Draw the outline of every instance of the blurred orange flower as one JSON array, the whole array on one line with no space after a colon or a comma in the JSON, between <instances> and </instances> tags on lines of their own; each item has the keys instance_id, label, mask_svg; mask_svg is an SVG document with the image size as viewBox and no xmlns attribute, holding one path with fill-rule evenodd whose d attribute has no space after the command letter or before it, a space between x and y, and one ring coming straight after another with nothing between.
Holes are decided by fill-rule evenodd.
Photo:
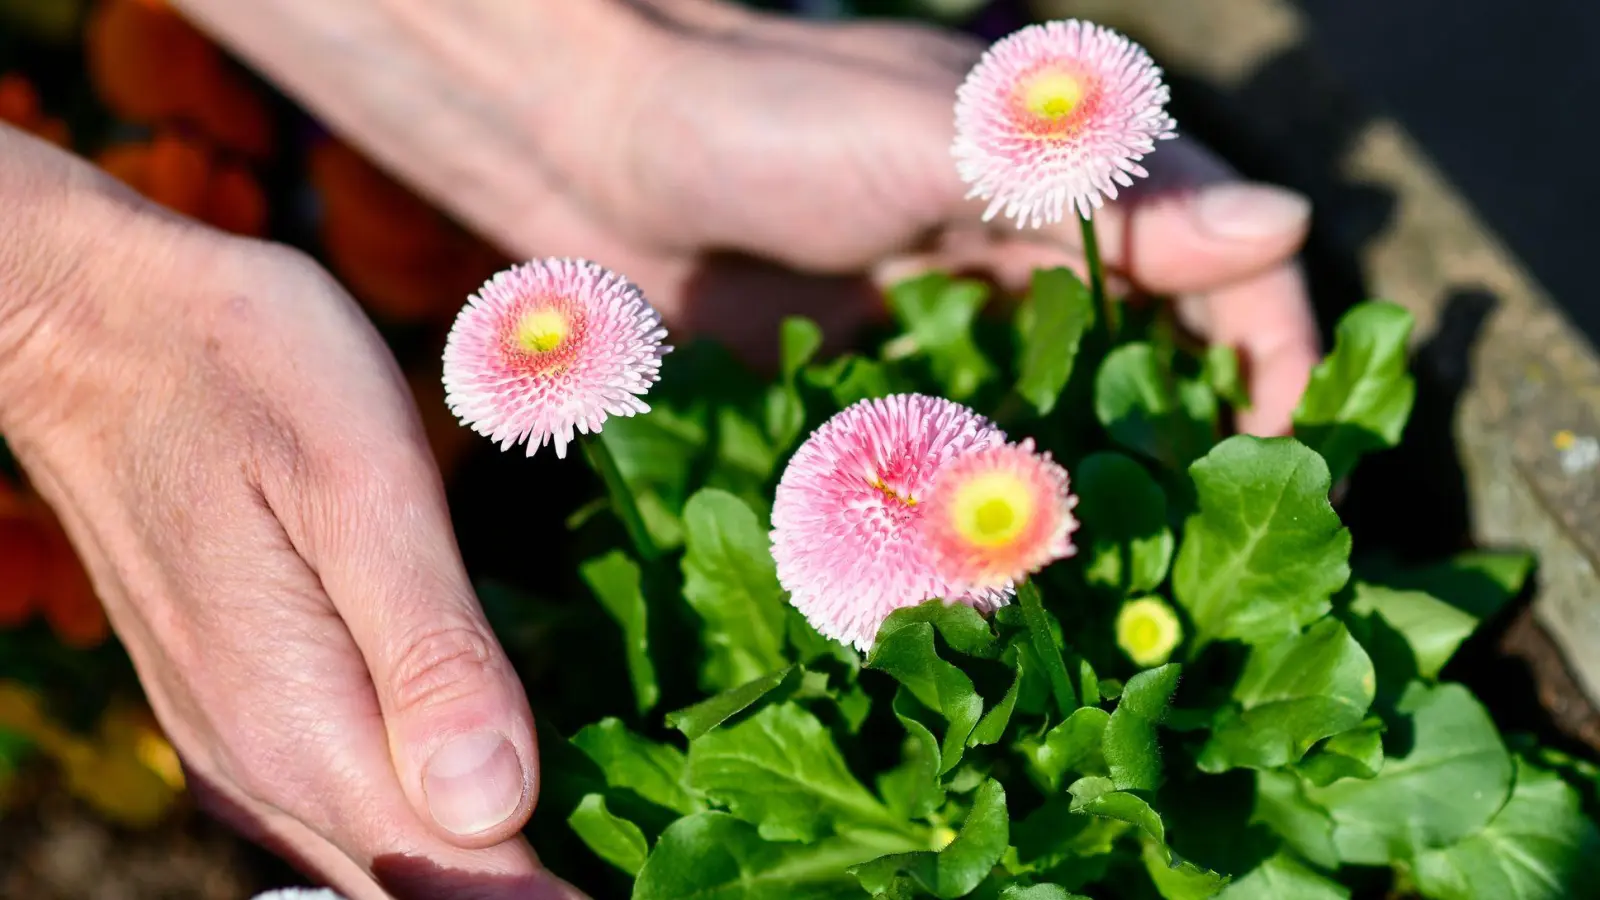
<instances>
[{"instance_id":1,"label":"blurred orange flower","mask_svg":"<svg viewBox=\"0 0 1600 900\"><path fill-rule=\"evenodd\" d=\"M322 199L321 240L326 260L348 288L378 316L396 322L443 321L454 315L469 294L506 263L504 257L385 174L350 147L334 140L315 145L309 159L310 179Z\"/></svg>"},{"instance_id":2,"label":"blurred orange flower","mask_svg":"<svg viewBox=\"0 0 1600 900\"><path fill-rule=\"evenodd\" d=\"M109 635L109 624L89 578L55 516L42 501L0 481L0 627L17 627L36 615L43 617L64 645L81 648L99 646Z\"/></svg>"},{"instance_id":3,"label":"blurred orange flower","mask_svg":"<svg viewBox=\"0 0 1600 900\"><path fill-rule=\"evenodd\" d=\"M36 88L30 80L17 73L0 74L0 121L24 130L60 147L66 147L70 142L69 129L63 120L44 115Z\"/></svg>"},{"instance_id":4,"label":"blurred orange flower","mask_svg":"<svg viewBox=\"0 0 1600 900\"><path fill-rule=\"evenodd\" d=\"M223 53L163 0L102 0L90 16L85 37L88 71L97 94L114 115L134 123L152 125L182 123L191 126L219 146L258 159L269 155L273 146L272 120L267 106L242 73L233 68Z\"/></svg>"},{"instance_id":5,"label":"blurred orange flower","mask_svg":"<svg viewBox=\"0 0 1600 900\"><path fill-rule=\"evenodd\" d=\"M23 736L59 766L69 791L112 821L131 827L147 827L160 821L168 813L185 783L175 752L146 708L122 703L113 704L102 716L96 734L89 736L72 733L50 719L38 694L16 682L0 681L0 729Z\"/></svg>"},{"instance_id":6,"label":"blurred orange flower","mask_svg":"<svg viewBox=\"0 0 1600 900\"><path fill-rule=\"evenodd\" d=\"M253 173L242 165L217 154L200 141L172 131L162 131L150 142L115 146L103 151L95 161L105 170L157 203L223 230L258 238L266 233L268 213L267 198Z\"/></svg>"}]
</instances>

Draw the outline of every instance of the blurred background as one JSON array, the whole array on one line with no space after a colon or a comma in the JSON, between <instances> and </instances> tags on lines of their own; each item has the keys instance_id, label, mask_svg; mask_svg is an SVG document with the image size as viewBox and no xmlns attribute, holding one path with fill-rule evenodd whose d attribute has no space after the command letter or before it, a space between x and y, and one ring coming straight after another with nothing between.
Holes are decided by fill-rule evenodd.
<instances>
[{"instance_id":1,"label":"blurred background","mask_svg":"<svg viewBox=\"0 0 1600 900\"><path fill-rule=\"evenodd\" d=\"M1179 127L1210 142L1249 174L1289 184L1313 196L1319 214L1306 261L1324 323L1365 295L1386 295L1418 313L1419 408L1406 447L1360 474L1343 513L1361 538L1418 558L1484 543L1534 547L1541 555L1539 586L1478 648L1482 677L1540 697L1528 713L1575 743L1600 748L1600 721L1589 698L1600 694L1600 618L1596 597L1600 370L1590 346L1600 335L1600 311L1580 270L1596 230L1585 215L1600 204L1600 173L1581 164L1600 86L1600 5L1588 0L1405 0L775 0L751 4L816 17L860 15L922 17L993 40L1039 17L1083 16L1121 29L1147 44L1172 76ZM436 366L446 327L465 296L508 260L405 189L233 61L162 0L0 0L0 120L83 155L158 203L231 232L289 242L317 256L372 313L406 367L448 482L476 448L446 412ZM206 821L185 800L182 767L140 698L136 681L58 524L22 482L0 443L0 898L238 898L298 880L287 868ZM1400 483L1414 500L1404 510L1369 499Z\"/></svg>"}]
</instances>

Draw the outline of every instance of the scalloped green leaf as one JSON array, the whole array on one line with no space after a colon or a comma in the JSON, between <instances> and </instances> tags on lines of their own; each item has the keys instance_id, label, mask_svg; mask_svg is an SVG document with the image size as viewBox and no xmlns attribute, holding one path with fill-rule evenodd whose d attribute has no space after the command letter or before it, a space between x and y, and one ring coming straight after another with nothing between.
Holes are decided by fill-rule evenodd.
<instances>
[{"instance_id":1,"label":"scalloped green leaf","mask_svg":"<svg viewBox=\"0 0 1600 900\"><path fill-rule=\"evenodd\" d=\"M967 742L981 718L984 705L970 678L958 667L942 659L937 652L934 640L934 625L927 621L909 620L885 633L881 630L867 661L867 667L887 673L907 689L916 700L945 719L947 726L941 745L941 774L950 771L960 760Z\"/></svg>"},{"instance_id":2,"label":"scalloped green leaf","mask_svg":"<svg viewBox=\"0 0 1600 900\"><path fill-rule=\"evenodd\" d=\"M693 790L728 808L733 814L757 826L763 839L812 841L855 823L894 831L906 827L850 771L827 729L812 714L793 702L768 706L738 723L706 733L690 744L684 782Z\"/></svg>"},{"instance_id":3,"label":"scalloped green leaf","mask_svg":"<svg viewBox=\"0 0 1600 900\"><path fill-rule=\"evenodd\" d=\"M632 893L632 900L862 900L866 895L848 869L866 860L904 847L903 841L872 842L861 837L828 839L808 844L767 842L761 838L755 827L726 813L708 812L683 818L666 829L640 871Z\"/></svg>"},{"instance_id":4,"label":"scalloped green leaf","mask_svg":"<svg viewBox=\"0 0 1600 900\"><path fill-rule=\"evenodd\" d=\"M1316 742L1359 726L1373 701L1376 683L1372 662L1341 621L1330 617L1320 620L1300 635L1252 648L1243 672L1233 691L1234 704L1220 711L1211 736L1196 762L1201 770L1215 774L1234 768L1274 768L1297 763Z\"/></svg>"},{"instance_id":5,"label":"scalloped green leaf","mask_svg":"<svg viewBox=\"0 0 1600 900\"><path fill-rule=\"evenodd\" d=\"M1407 370L1407 346L1414 319L1404 308L1389 302L1371 301L1356 305L1341 318L1336 328L1334 349L1314 370L1294 416L1294 434L1325 458L1335 481L1344 478L1364 454L1398 445L1415 400L1415 382Z\"/></svg>"},{"instance_id":6,"label":"scalloped green leaf","mask_svg":"<svg viewBox=\"0 0 1600 900\"><path fill-rule=\"evenodd\" d=\"M1331 482L1322 457L1293 439L1236 436L1223 441L1190 468L1200 509L1189 518L1173 574L1174 594L1196 624L1198 642L1235 638L1249 643L1271 642L1294 635L1329 611L1332 595L1348 581L1351 540L1327 498Z\"/></svg>"},{"instance_id":7,"label":"scalloped green leaf","mask_svg":"<svg viewBox=\"0 0 1600 900\"><path fill-rule=\"evenodd\" d=\"M1409 717L1410 746L1405 755L1387 758L1379 775L1371 780L1343 779L1326 786L1307 788L1307 797L1328 811L1334 825L1333 839L1343 862L1378 866L1452 843L1482 829L1506 801L1512 785L1512 760L1485 708L1462 685L1450 684L1431 687L1415 682L1401 699L1397 711Z\"/></svg>"},{"instance_id":8,"label":"scalloped green leaf","mask_svg":"<svg viewBox=\"0 0 1600 900\"><path fill-rule=\"evenodd\" d=\"M654 666L649 650L647 605L642 591L641 572L637 564L622 551L615 550L607 554L584 562L579 567L580 575L596 596L607 613L620 627L623 633L627 665L639 712L644 713L654 708L661 695Z\"/></svg>"},{"instance_id":9,"label":"scalloped green leaf","mask_svg":"<svg viewBox=\"0 0 1600 900\"><path fill-rule=\"evenodd\" d=\"M701 670L702 687L716 691L736 687L788 666L784 651L786 594L778 582L767 533L747 503L726 491L708 488L696 492L684 506L685 552L682 562L684 598L699 617L705 654Z\"/></svg>"},{"instance_id":10,"label":"scalloped green leaf","mask_svg":"<svg viewBox=\"0 0 1600 900\"><path fill-rule=\"evenodd\" d=\"M1074 272L1064 268L1035 270L1028 298L1018 311L1018 322L1028 326L1019 330L1019 373L1015 387L1018 394L1031 403L1040 416L1048 415L1055 407L1072 373L1081 341L1094 323L1096 315L1091 294Z\"/></svg>"},{"instance_id":11,"label":"scalloped green leaf","mask_svg":"<svg viewBox=\"0 0 1600 900\"><path fill-rule=\"evenodd\" d=\"M1578 793L1558 777L1519 760L1515 785L1508 802L1482 830L1448 847L1424 852L1417 857L1413 872L1420 890L1432 900L1560 900L1592 894L1600 873L1600 832L1582 811Z\"/></svg>"},{"instance_id":12,"label":"scalloped green leaf","mask_svg":"<svg viewBox=\"0 0 1600 900\"><path fill-rule=\"evenodd\" d=\"M896 890L905 879L942 900L953 900L967 895L985 879L999 862L1009 843L1009 819L1004 788L992 778L978 788L970 811L957 836L943 850L914 852L883 857L854 867L852 871L872 896L883 896Z\"/></svg>"},{"instance_id":13,"label":"scalloped green leaf","mask_svg":"<svg viewBox=\"0 0 1600 900\"><path fill-rule=\"evenodd\" d=\"M1118 790L1155 790L1161 783L1161 756L1157 728L1177 687L1181 667L1175 663L1137 673L1127 682L1106 725L1102 741L1102 751L1113 783Z\"/></svg>"},{"instance_id":14,"label":"scalloped green leaf","mask_svg":"<svg viewBox=\"0 0 1600 900\"><path fill-rule=\"evenodd\" d=\"M585 844L602 859L630 875L636 875L644 863L649 851L649 845L642 830L632 822L614 814L608 809L603 794L590 794L585 796L567 819L567 823Z\"/></svg>"}]
</instances>

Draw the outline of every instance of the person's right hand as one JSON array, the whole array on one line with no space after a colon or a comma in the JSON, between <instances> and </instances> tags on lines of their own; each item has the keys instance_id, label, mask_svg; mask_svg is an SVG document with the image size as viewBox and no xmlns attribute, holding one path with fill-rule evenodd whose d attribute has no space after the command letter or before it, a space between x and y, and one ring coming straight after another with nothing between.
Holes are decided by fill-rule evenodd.
<instances>
[{"instance_id":1,"label":"person's right hand","mask_svg":"<svg viewBox=\"0 0 1600 900\"><path fill-rule=\"evenodd\" d=\"M81 164L0 127L0 406L0 427L32 480L66 526L203 801L231 823L311 870L348 897L578 897L542 869L520 835L537 793L534 725L523 690L479 608L459 557L441 484L405 383L378 335L339 287L305 257L272 245L229 238L160 212Z\"/></svg>"}]
</instances>

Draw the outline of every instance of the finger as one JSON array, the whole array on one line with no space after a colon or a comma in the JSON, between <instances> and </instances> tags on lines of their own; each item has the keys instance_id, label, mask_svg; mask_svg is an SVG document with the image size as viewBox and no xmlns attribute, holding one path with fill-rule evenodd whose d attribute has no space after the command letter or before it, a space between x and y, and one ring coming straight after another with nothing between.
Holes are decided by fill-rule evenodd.
<instances>
[{"instance_id":1,"label":"finger","mask_svg":"<svg viewBox=\"0 0 1600 900\"><path fill-rule=\"evenodd\" d=\"M1282 264L1271 270L1185 302L1200 305L1198 319L1212 344L1235 347L1248 381L1252 406L1237 416L1239 431L1264 437L1289 434L1293 414L1319 356L1319 340L1303 275L1294 264Z\"/></svg>"},{"instance_id":2,"label":"finger","mask_svg":"<svg viewBox=\"0 0 1600 900\"><path fill-rule=\"evenodd\" d=\"M477 602L459 555L440 479L404 380L376 333L347 297L343 303L322 305L343 322L308 322L323 333L341 336L335 343L295 361L300 368L292 385L279 388L302 421L340 423L338 441L318 435L298 438L261 466L262 491L301 558L311 567L366 662L387 729L394 772L417 813L445 839L462 846L490 846L513 836L530 815L537 790L534 724L523 689ZM366 358L379 363L355 372L341 359ZM338 392L314 388L339 383Z\"/></svg>"},{"instance_id":3,"label":"finger","mask_svg":"<svg viewBox=\"0 0 1600 900\"><path fill-rule=\"evenodd\" d=\"M437 473L419 440L390 439L388 450L357 455L336 451L322 476L322 503L311 524L304 555L313 566L368 665L390 738L390 749L401 786L421 816L435 825L440 835L463 846L490 846L515 834L531 813L536 791L536 752L533 721L521 684L479 606L460 561Z\"/></svg>"},{"instance_id":4,"label":"finger","mask_svg":"<svg viewBox=\"0 0 1600 900\"><path fill-rule=\"evenodd\" d=\"M361 863L308 825L275 807L247 797L230 784L186 764L187 781L201 809L287 861L308 878L333 888L347 900L391 900L395 898L484 898L488 900L582 900L582 894L541 867L531 847L521 837L491 851L464 851L454 848L432 849L430 836L423 834L420 843L403 828L384 834L380 847L356 853Z\"/></svg>"},{"instance_id":5,"label":"finger","mask_svg":"<svg viewBox=\"0 0 1600 900\"><path fill-rule=\"evenodd\" d=\"M1198 143L1182 140L1162 143L1146 161L1152 175L1097 212L1093 222L1106 266L1125 274L1142 289L1158 294L1206 291L1264 272L1293 257L1304 243L1310 220L1310 202L1299 193L1276 186L1244 181ZM1049 229L1054 238L1075 247L1081 246L1080 224L1073 218Z\"/></svg>"}]
</instances>

